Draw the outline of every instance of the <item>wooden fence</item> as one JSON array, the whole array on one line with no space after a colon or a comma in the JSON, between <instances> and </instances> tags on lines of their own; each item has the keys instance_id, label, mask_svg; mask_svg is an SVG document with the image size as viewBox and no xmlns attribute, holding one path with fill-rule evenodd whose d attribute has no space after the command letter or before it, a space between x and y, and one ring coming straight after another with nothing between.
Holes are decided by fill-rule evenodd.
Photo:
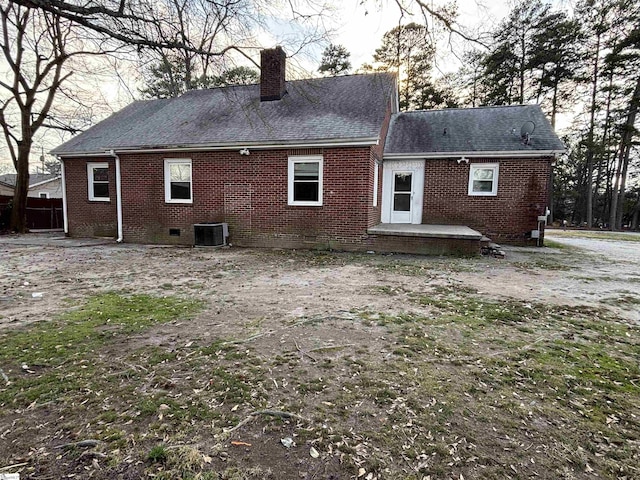
<instances>
[{"instance_id":1,"label":"wooden fence","mask_svg":"<svg viewBox=\"0 0 640 480\"><path fill-rule=\"evenodd\" d=\"M63 229L63 212L62 199L28 198L26 211L27 227L32 230L39 229ZM0 230L8 228L10 216L10 205L12 201L12 197L8 196L0 196Z\"/></svg>"}]
</instances>

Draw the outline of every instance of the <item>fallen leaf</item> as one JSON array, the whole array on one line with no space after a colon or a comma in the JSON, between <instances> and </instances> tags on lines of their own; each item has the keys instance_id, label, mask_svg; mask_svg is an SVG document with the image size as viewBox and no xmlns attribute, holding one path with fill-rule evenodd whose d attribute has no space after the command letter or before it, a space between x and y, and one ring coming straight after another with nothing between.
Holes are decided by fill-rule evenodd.
<instances>
[{"instance_id":1,"label":"fallen leaf","mask_svg":"<svg viewBox=\"0 0 640 480\"><path fill-rule=\"evenodd\" d=\"M289 448L295 445L295 443L292 438L288 437L286 437L281 439L281 443L287 448Z\"/></svg>"},{"instance_id":2,"label":"fallen leaf","mask_svg":"<svg viewBox=\"0 0 640 480\"><path fill-rule=\"evenodd\" d=\"M240 441L231 441L231 444L235 446L249 446L247 447L253 446L249 443Z\"/></svg>"}]
</instances>

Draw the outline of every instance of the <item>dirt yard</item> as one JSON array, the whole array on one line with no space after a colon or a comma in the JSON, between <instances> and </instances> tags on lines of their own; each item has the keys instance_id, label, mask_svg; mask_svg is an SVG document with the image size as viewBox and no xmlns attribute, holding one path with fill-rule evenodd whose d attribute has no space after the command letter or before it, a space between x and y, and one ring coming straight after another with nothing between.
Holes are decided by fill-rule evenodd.
<instances>
[{"instance_id":1,"label":"dirt yard","mask_svg":"<svg viewBox=\"0 0 640 480\"><path fill-rule=\"evenodd\" d=\"M572 232L552 232L547 235L553 248L506 248L506 258L455 258L242 249L201 249L137 246L45 236L0 237L0 472L19 472L22 479L94 478L99 479L305 479L640 478L640 243L637 238L576 238Z\"/></svg>"}]
</instances>

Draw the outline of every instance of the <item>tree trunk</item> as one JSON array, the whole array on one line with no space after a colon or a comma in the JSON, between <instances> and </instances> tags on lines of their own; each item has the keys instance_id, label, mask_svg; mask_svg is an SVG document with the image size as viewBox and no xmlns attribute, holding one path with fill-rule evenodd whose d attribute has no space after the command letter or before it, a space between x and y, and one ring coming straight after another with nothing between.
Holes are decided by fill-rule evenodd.
<instances>
[{"instance_id":1,"label":"tree trunk","mask_svg":"<svg viewBox=\"0 0 640 480\"><path fill-rule=\"evenodd\" d=\"M587 199L586 204L586 215L587 227L591 228L593 224L593 158L594 138L597 91L599 68L600 40L600 32L597 35L593 73L591 102L590 113L590 121L586 157L587 168L586 195Z\"/></svg>"},{"instance_id":2,"label":"tree trunk","mask_svg":"<svg viewBox=\"0 0 640 480\"><path fill-rule=\"evenodd\" d=\"M521 44L522 54L520 59L519 86L519 103L524 105L524 100L525 94L524 96L525 84L525 73L526 51L526 40L523 33L521 40Z\"/></svg>"},{"instance_id":3,"label":"tree trunk","mask_svg":"<svg viewBox=\"0 0 640 480\"><path fill-rule=\"evenodd\" d=\"M29 157L31 148L31 144L23 144L19 146L17 163L16 168L17 172L11 216L10 230L19 233L24 233L27 227L26 216L26 206L29 183Z\"/></svg>"},{"instance_id":4,"label":"tree trunk","mask_svg":"<svg viewBox=\"0 0 640 480\"><path fill-rule=\"evenodd\" d=\"M639 226L640 208L640 192L639 192L635 208L633 214L631 222L631 229L636 230L637 230Z\"/></svg>"},{"instance_id":5,"label":"tree trunk","mask_svg":"<svg viewBox=\"0 0 640 480\"><path fill-rule=\"evenodd\" d=\"M609 77L609 85L606 106L606 112L604 122L604 127L602 144L604 149L604 172L605 182L604 203L602 209L602 218L610 218L611 196L614 166L611 164L615 162L615 154L614 159L612 163L610 145L609 145L611 134L611 107L613 95L613 70L612 68ZM602 169L603 165L601 162L600 169Z\"/></svg>"},{"instance_id":6,"label":"tree trunk","mask_svg":"<svg viewBox=\"0 0 640 480\"><path fill-rule=\"evenodd\" d=\"M552 102L551 123L552 128L555 130L556 123L556 119L558 107L558 97L559 81L556 79L554 82Z\"/></svg>"},{"instance_id":7,"label":"tree trunk","mask_svg":"<svg viewBox=\"0 0 640 480\"><path fill-rule=\"evenodd\" d=\"M635 131L634 127L637 114L640 104L640 76L636 81L636 83L623 130L620 143L618 165L616 171L616 179L612 194L612 202L610 216L611 229L620 229L623 212L623 203L626 185L626 179L632 142Z\"/></svg>"}]
</instances>

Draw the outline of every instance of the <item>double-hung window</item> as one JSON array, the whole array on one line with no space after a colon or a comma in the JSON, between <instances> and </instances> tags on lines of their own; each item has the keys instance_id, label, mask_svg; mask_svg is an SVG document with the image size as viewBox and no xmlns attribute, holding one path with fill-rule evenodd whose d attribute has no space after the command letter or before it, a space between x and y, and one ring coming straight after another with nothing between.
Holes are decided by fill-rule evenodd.
<instances>
[{"instance_id":1,"label":"double-hung window","mask_svg":"<svg viewBox=\"0 0 640 480\"><path fill-rule=\"evenodd\" d=\"M192 166L191 159L165 159L164 164L165 192L165 201L168 203L192 203L193 199L192 192Z\"/></svg>"},{"instance_id":2,"label":"double-hung window","mask_svg":"<svg viewBox=\"0 0 640 480\"><path fill-rule=\"evenodd\" d=\"M109 172L108 163L88 163L87 166L88 188L88 197L90 201L110 201L109 192Z\"/></svg>"},{"instance_id":3,"label":"double-hung window","mask_svg":"<svg viewBox=\"0 0 640 480\"><path fill-rule=\"evenodd\" d=\"M288 205L313 206L322 206L323 176L323 158L320 156L301 156L299 157L289 157L288 168Z\"/></svg>"},{"instance_id":4,"label":"double-hung window","mask_svg":"<svg viewBox=\"0 0 640 480\"><path fill-rule=\"evenodd\" d=\"M470 169L468 191L468 195L473 196L497 196L499 166L496 164L480 164L471 164Z\"/></svg>"}]
</instances>

